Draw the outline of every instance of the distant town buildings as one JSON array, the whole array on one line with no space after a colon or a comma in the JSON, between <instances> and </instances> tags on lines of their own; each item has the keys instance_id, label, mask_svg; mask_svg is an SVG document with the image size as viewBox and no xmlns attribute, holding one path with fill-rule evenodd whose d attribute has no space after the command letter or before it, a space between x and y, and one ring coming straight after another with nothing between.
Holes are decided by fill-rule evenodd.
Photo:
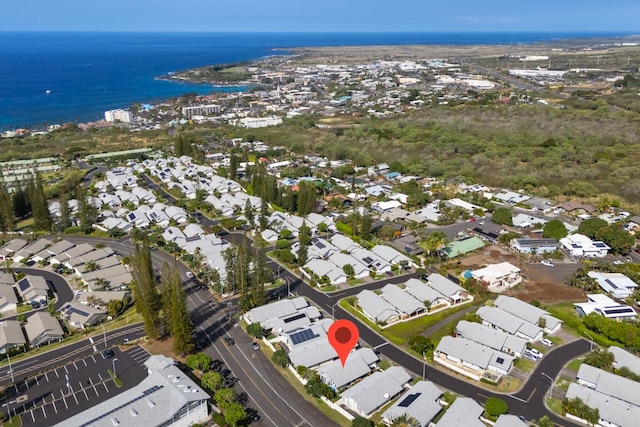
<instances>
[{"instance_id":1,"label":"distant town buildings","mask_svg":"<svg viewBox=\"0 0 640 427\"><path fill-rule=\"evenodd\" d=\"M134 116L130 111L122 109L116 109L114 110L109 110L105 111L105 120L108 122L114 122L118 121L124 123L130 123L134 121Z\"/></svg>"}]
</instances>

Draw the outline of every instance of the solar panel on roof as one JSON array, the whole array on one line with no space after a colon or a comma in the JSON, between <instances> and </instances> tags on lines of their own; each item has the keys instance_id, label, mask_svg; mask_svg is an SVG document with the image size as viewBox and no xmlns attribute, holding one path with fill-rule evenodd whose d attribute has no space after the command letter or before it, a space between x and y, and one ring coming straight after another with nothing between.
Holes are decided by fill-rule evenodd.
<instances>
[{"instance_id":1,"label":"solar panel on roof","mask_svg":"<svg viewBox=\"0 0 640 427\"><path fill-rule=\"evenodd\" d=\"M72 306L67 306L65 311L66 311L68 315L71 315L75 313L79 315L84 317L88 317L89 315L88 313L77 308Z\"/></svg>"},{"instance_id":2,"label":"solar panel on roof","mask_svg":"<svg viewBox=\"0 0 640 427\"><path fill-rule=\"evenodd\" d=\"M363 258L363 261L367 263L367 264L371 264L373 261L373 259L367 256L368 257Z\"/></svg>"},{"instance_id":3,"label":"solar panel on roof","mask_svg":"<svg viewBox=\"0 0 640 427\"><path fill-rule=\"evenodd\" d=\"M629 307L621 307L619 308L605 308L604 310L606 314L620 314L631 313L635 314L635 312Z\"/></svg>"},{"instance_id":4,"label":"solar panel on roof","mask_svg":"<svg viewBox=\"0 0 640 427\"><path fill-rule=\"evenodd\" d=\"M324 249L326 247L322 242L318 241L316 241L314 245L320 249Z\"/></svg>"},{"instance_id":5,"label":"solar panel on roof","mask_svg":"<svg viewBox=\"0 0 640 427\"><path fill-rule=\"evenodd\" d=\"M400 407L408 407L422 394L420 393L414 393L406 396L398 405Z\"/></svg>"},{"instance_id":6,"label":"solar panel on roof","mask_svg":"<svg viewBox=\"0 0 640 427\"><path fill-rule=\"evenodd\" d=\"M305 342L313 339L319 336L319 335L314 333L311 329L306 329L301 331L290 335L291 340L294 345L297 345L303 342Z\"/></svg>"},{"instance_id":7,"label":"solar panel on roof","mask_svg":"<svg viewBox=\"0 0 640 427\"><path fill-rule=\"evenodd\" d=\"M289 323L306 317L306 314L304 313L300 313L298 314L297 314L288 318L284 319L284 324Z\"/></svg>"},{"instance_id":8,"label":"solar panel on roof","mask_svg":"<svg viewBox=\"0 0 640 427\"><path fill-rule=\"evenodd\" d=\"M619 287L614 284L610 279L605 279L605 282L610 285L613 289L619 289Z\"/></svg>"},{"instance_id":9,"label":"solar panel on roof","mask_svg":"<svg viewBox=\"0 0 640 427\"><path fill-rule=\"evenodd\" d=\"M24 278L17 282L17 284L21 291L24 291L30 287L30 284L27 278Z\"/></svg>"},{"instance_id":10,"label":"solar panel on roof","mask_svg":"<svg viewBox=\"0 0 640 427\"><path fill-rule=\"evenodd\" d=\"M201 238L201 236L199 235L195 235L197 236L194 236L186 238L186 242L190 242L200 240Z\"/></svg>"},{"instance_id":11,"label":"solar panel on roof","mask_svg":"<svg viewBox=\"0 0 640 427\"><path fill-rule=\"evenodd\" d=\"M504 363L504 359L500 357L499 356L496 360L496 361L498 364L502 364Z\"/></svg>"}]
</instances>

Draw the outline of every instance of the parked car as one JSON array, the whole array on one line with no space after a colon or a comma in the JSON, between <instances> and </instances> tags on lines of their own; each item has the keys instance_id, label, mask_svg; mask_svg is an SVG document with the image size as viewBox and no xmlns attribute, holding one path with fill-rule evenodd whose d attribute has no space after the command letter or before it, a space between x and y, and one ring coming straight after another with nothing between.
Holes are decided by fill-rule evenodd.
<instances>
[{"instance_id":1,"label":"parked car","mask_svg":"<svg viewBox=\"0 0 640 427\"><path fill-rule=\"evenodd\" d=\"M235 341L230 337L224 337L224 341L230 346L235 344Z\"/></svg>"},{"instance_id":2,"label":"parked car","mask_svg":"<svg viewBox=\"0 0 640 427\"><path fill-rule=\"evenodd\" d=\"M102 351L102 353L103 357L107 359L114 357L115 354L113 350L111 349L106 349Z\"/></svg>"},{"instance_id":3,"label":"parked car","mask_svg":"<svg viewBox=\"0 0 640 427\"><path fill-rule=\"evenodd\" d=\"M549 267L554 267L554 265L552 261L547 259L541 262L541 264Z\"/></svg>"},{"instance_id":4,"label":"parked car","mask_svg":"<svg viewBox=\"0 0 640 427\"><path fill-rule=\"evenodd\" d=\"M258 350L260 350L260 346L257 342L253 342L252 344L252 348L257 351Z\"/></svg>"},{"instance_id":5,"label":"parked car","mask_svg":"<svg viewBox=\"0 0 640 427\"><path fill-rule=\"evenodd\" d=\"M528 350L526 350L523 354L524 357L533 361L537 362L538 360L538 358Z\"/></svg>"},{"instance_id":6,"label":"parked car","mask_svg":"<svg viewBox=\"0 0 640 427\"><path fill-rule=\"evenodd\" d=\"M221 369L219 373L224 377L229 376L227 375L231 374L231 370L227 368Z\"/></svg>"},{"instance_id":7,"label":"parked car","mask_svg":"<svg viewBox=\"0 0 640 427\"><path fill-rule=\"evenodd\" d=\"M551 347L553 346L553 342L550 340L546 338L542 338L541 340L540 338L540 343L546 346L547 347Z\"/></svg>"},{"instance_id":8,"label":"parked car","mask_svg":"<svg viewBox=\"0 0 640 427\"><path fill-rule=\"evenodd\" d=\"M536 357L538 358L542 358L543 356L543 354L541 352L534 348L529 349L527 350Z\"/></svg>"},{"instance_id":9,"label":"parked car","mask_svg":"<svg viewBox=\"0 0 640 427\"><path fill-rule=\"evenodd\" d=\"M191 279L194 278L194 274L193 273L189 271L189 272L186 273L187 278Z\"/></svg>"}]
</instances>

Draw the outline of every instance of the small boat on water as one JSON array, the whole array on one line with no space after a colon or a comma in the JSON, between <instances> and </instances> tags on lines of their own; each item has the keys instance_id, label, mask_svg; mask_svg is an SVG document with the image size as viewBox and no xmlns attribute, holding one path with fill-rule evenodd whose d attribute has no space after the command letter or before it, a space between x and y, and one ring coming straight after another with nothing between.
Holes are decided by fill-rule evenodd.
<instances>
[{"instance_id":1,"label":"small boat on water","mask_svg":"<svg viewBox=\"0 0 640 427\"><path fill-rule=\"evenodd\" d=\"M47 94L51 94L52 92L52 91L48 89L44 92Z\"/></svg>"}]
</instances>

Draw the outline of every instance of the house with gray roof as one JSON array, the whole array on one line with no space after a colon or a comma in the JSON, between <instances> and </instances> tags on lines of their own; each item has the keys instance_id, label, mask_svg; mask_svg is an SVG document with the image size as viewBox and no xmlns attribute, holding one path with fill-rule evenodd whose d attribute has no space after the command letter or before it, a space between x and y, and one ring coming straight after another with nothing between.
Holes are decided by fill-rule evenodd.
<instances>
[{"instance_id":1,"label":"house with gray roof","mask_svg":"<svg viewBox=\"0 0 640 427\"><path fill-rule=\"evenodd\" d=\"M324 278L326 277L331 285L334 285L346 282L348 278L346 274L343 270L331 262L323 259L313 259L305 264L302 270L303 273L307 278L317 280L320 284L324 283Z\"/></svg>"},{"instance_id":2,"label":"house with gray roof","mask_svg":"<svg viewBox=\"0 0 640 427\"><path fill-rule=\"evenodd\" d=\"M47 247L41 251L34 255L33 255L31 259L37 262L44 260L50 261L52 258L57 256L74 247L75 244L65 240L62 240L52 245Z\"/></svg>"},{"instance_id":3,"label":"house with gray roof","mask_svg":"<svg viewBox=\"0 0 640 427\"><path fill-rule=\"evenodd\" d=\"M116 266L121 265L120 259L116 255L111 256L92 261L89 261L83 264L76 266L74 270L79 274L76 274L80 277L86 274L98 270L104 270Z\"/></svg>"},{"instance_id":4,"label":"house with gray roof","mask_svg":"<svg viewBox=\"0 0 640 427\"><path fill-rule=\"evenodd\" d=\"M82 279L91 291L98 290L114 290L122 286L132 283L133 277L126 265L118 264L110 267L89 272L83 273Z\"/></svg>"},{"instance_id":5,"label":"house with gray roof","mask_svg":"<svg viewBox=\"0 0 640 427\"><path fill-rule=\"evenodd\" d=\"M518 299L500 294L494 301L494 305L500 309L516 316L526 321L535 325L538 325L540 319L544 319L545 324L544 328L545 332L552 334L558 331L561 327L562 321L554 317L548 312Z\"/></svg>"},{"instance_id":6,"label":"house with gray roof","mask_svg":"<svg viewBox=\"0 0 640 427\"><path fill-rule=\"evenodd\" d=\"M394 248L390 246L382 245L376 245L370 250L384 260L394 265L398 265L404 267L411 267L409 266L417 267L413 260L405 255Z\"/></svg>"},{"instance_id":7,"label":"house with gray roof","mask_svg":"<svg viewBox=\"0 0 640 427\"><path fill-rule=\"evenodd\" d=\"M174 242L179 238L187 239L185 238L187 237L184 233L180 228L173 226L168 226L162 234L162 237L165 242Z\"/></svg>"},{"instance_id":8,"label":"house with gray roof","mask_svg":"<svg viewBox=\"0 0 640 427\"><path fill-rule=\"evenodd\" d=\"M359 279L369 277L370 273L369 269L365 266L359 261L350 255L341 253L334 253L329 256L328 260L339 268L343 271L344 266L348 264L352 266L354 271L354 277Z\"/></svg>"},{"instance_id":9,"label":"house with gray roof","mask_svg":"<svg viewBox=\"0 0 640 427\"><path fill-rule=\"evenodd\" d=\"M52 242L47 239L41 238L15 252L12 259L16 262L20 262L24 259L29 259L35 254L41 251L47 247L52 245Z\"/></svg>"},{"instance_id":10,"label":"house with gray roof","mask_svg":"<svg viewBox=\"0 0 640 427\"><path fill-rule=\"evenodd\" d=\"M450 299L427 284L415 278L411 278L405 282L405 291L424 304L428 301L429 305L427 308L442 306L450 306Z\"/></svg>"},{"instance_id":11,"label":"house with gray roof","mask_svg":"<svg viewBox=\"0 0 640 427\"><path fill-rule=\"evenodd\" d=\"M640 415L640 407L621 399L616 398L593 389L576 383L570 383L566 395L566 399L572 399L579 398L587 405L591 408L598 408L600 419L598 425L606 426L629 427L633 427L637 426Z\"/></svg>"},{"instance_id":12,"label":"house with gray roof","mask_svg":"<svg viewBox=\"0 0 640 427\"><path fill-rule=\"evenodd\" d=\"M43 276L28 275L17 281L15 287L22 300L33 304L34 303L42 305L46 305L50 290L49 286Z\"/></svg>"},{"instance_id":13,"label":"house with gray roof","mask_svg":"<svg viewBox=\"0 0 640 427\"><path fill-rule=\"evenodd\" d=\"M71 269L72 267L70 264L71 261L96 249L93 246L87 243L82 243L60 253L53 257L52 256L51 263L54 264L62 264L66 266Z\"/></svg>"},{"instance_id":14,"label":"house with gray roof","mask_svg":"<svg viewBox=\"0 0 640 427\"><path fill-rule=\"evenodd\" d=\"M527 341L523 339L499 330L478 323L461 320L456 326L456 332L457 336L464 338L489 347L496 350L510 354L518 358L520 358L526 349Z\"/></svg>"},{"instance_id":15,"label":"house with gray roof","mask_svg":"<svg viewBox=\"0 0 640 427\"><path fill-rule=\"evenodd\" d=\"M198 423L205 423L210 417L209 413L210 397L202 388L177 367L173 359L160 355L153 355L143 363L148 371L148 376L138 384L127 390L115 395L109 399L97 404L82 412L64 420L54 427L82 427L86 426L99 427L130 426L189 426Z\"/></svg>"},{"instance_id":16,"label":"house with gray roof","mask_svg":"<svg viewBox=\"0 0 640 427\"><path fill-rule=\"evenodd\" d=\"M7 271L0 271L0 285L3 285L12 286L15 284L15 280L13 274Z\"/></svg>"},{"instance_id":17,"label":"house with gray roof","mask_svg":"<svg viewBox=\"0 0 640 427\"><path fill-rule=\"evenodd\" d=\"M107 314L105 310L101 309L75 301L71 301L63 305L59 310L61 319L66 322L72 327L80 329L84 329L90 326L94 326L102 322L107 319Z\"/></svg>"},{"instance_id":18,"label":"house with gray roof","mask_svg":"<svg viewBox=\"0 0 640 427\"><path fill-rule=\"evenodd\" d=\"M376 323L392 323L401 319L401 315L395 308L395 307L381 297L381 296L370 290L364 290L356 295L358 305L364 314Z\"/></svg>"},{"instance_id":19,"label":"house with gray roof","mask_svg":"<svg viewBox=\"0 0 640 427\"><path fill-rule=\"evenodd\" d=\"M357 249L361 246L355 242L348 237L343 234L337 233L331 237L331 243L341 251L346 251L350 253L355 249Z\"/></svg>"},{"instance_id":20,"label":"house with gray roof","mask_svg":"<svg viewBox=\"0 0 640 427\"><path fill-rule=\"evenodd\" d=\"M376 372L369 376L342 393L339 403L354 412L364 417L369 417L377 410L403 391L405 386L411 379L410 375L401 367L393 366L386 370Z\"/></svg>"},{"instance_id":21,"label":"house with gray roof","mask_svg":"<svg viewBox=\"0 0 640 427\"><path fill-rule=\"evenodd\" d=\"M431 422L442 410L439 400L443 393L436 385L428 381L418 381L394 402L395 403L382 414L382 420L386 425L391 425L394 420L405 415L412 417L417 421L419 427L425 427L429 426Z\"/></svg>"},{"instance_id":22,"label":"house with gray roof","mask_svg":"<svg viewBox=\"0 0 640 427\"><path fill-rule=\"evenodd\" d=\"M311 341L305 345L296 347L290 350L288 354L290 361L293 366L304 366L308 368L312 368L334 360L338 358L338 355L334 348L330 345L325 335L323 339Z\"/></svg>"},{"instance_id":23,"label":"house with gray roof","mask_svg":"<svg viewBox=\"0 0 640 427\"><path fill-rule=\"evenodd\" d=\"M12 285L0 283L0 313L3 314L14 312L17 310L18 298L16 294Z\"/></svg>"},{"instance_id":24,"label":"house with gray roof","mask_svg":"<svg viewBox=\"0 0 640 427\"><path fill-rule=\"evenodd\" d=\"M81 304L86 305L91 305L96 306L100 308L106 308L109 302L113 300L124 301L125 297L130 296L130 292L122 290L123 291L102 291L84 292L80 293L77 297L77 301Z\"/></svg>"},{"instance_id":25,"label":"house with gray roof","mask_svg":"<svg viewBox=\"0 0 640 427\"><path fill-rule=\"evenodd\" d=\"M515 358L511 355L491 348L482 344L460 337L444 336L440 342L434 352L434 361L455 371L478 381L487 373L502 375L507 375L512 367Z\"/></svg>"},{"instance_id":26,"label":"house with gray roof","mask_svg":"<svg viewBox=\"0 0 640 427\"><path fill-rule=\"evenodd\" d=\"M451 305L459 304L460 303L473 300L473 296L466 290L449 279L437 273L432 273L426 278L429 285L438 292L448 298Z\"/></svg>"},{"instance_id":27,"label":"house with gray roof","mask_svg":"<svg viewBox=\"0 0 640 427\"><path fill-rule=\"evenodd\" d=\"M529 427L529 424L523 421L515 415L509 414L501 414L498 418L493 427Z\"/></svg>"},{"instance_id":28,"label":"house with gray roof","mask_svg":"<svg viewBox=\"0 0 640 427\"><path fill-rule=\"evenodd\" d=\"M369 250L363 248L359 248L352 251L351 254L352 256L366 266L371 270L379 274L383 274L391 271L391 264L381 257L375 253Z\"/></svg>"},{"instance_id":29,"label":"house with gray roof","mask_svg":"<svg viewBox=\"0 0 640 427\"><path fill-rule=\"evenodd\" d=\"M396 308L397 311L401 313L405 317L413 316L425 311L426 309L422 301L420 301L396 285L389 283L382 288L382 298Z\"/></svg>"},{"instance_id":30,"label":"house with gray roof","mask_svg":"<svg viewBox=\"0 0 640 427\"><path fill-rule=\"evenodd\" d=\"M521 253L525 253L540 254L548 252L552 252L558 249L559 244L558 240L550 238L529 238L528 237L524 238L514 239L511 244L511 247Z\"/></svg>"},{"instance_id":31,"label":"house with gray roof","mask_svg":"<svg viewBox=\"0 0 640 427\"><path fill-rule=\"evenodd\" d=\"M37 311L27 318L24 328L28 341L29 345L33 348L48 344L55 341L61 341L64 337L64 332L57 318L44 311Z\"/></svg>"},{"instance_id":32,"label":"house with gray roof","mask_svg":"<svg viewBox=\"0 0 640 427\"><path fill-rule=\"evenodd\" d=\"M616 398L640 408L640 383L626 378L583 363L580 366L577 376L577 382L582 385L593 389L608 396Z\"/></svg>"},{"instance_id":33,"label":"house with gray roof","mask_svg":"<svg viewBox=\"0 0 640 427\"><path fill-rule=\"evenodd\" d=\"M615 298L624 299L632 295L634 291L638 288L638 284L627 276L621 273L608 273L592 271L588 271L588 276L595 280L604 292L611 295Z\"/></svg>"},{"instance_id":34,"label":"house with gray roof","mask_svg":"<svg viewBox=\"0 0 640 427\"><path fill-rule=\"evenodd\" d=\"M318 368L317 371L321 380L334 390L337 391L351 384L355 381L369 374L375 368L379 358L371 348L360 348L350 353L343 368L341 360L335 360Z\"/></svg>"},{"instance_id":35,"label":"house with gray roof","mask_svg":"<svg viewBox=\"0 0 640 427\"><path fill-rule=\"evenodd\" d=\"M613 366L615 369L619 369L623 367L627 367L631 371L640 376L640 358L625 350L617 346L612 346L607 350L612 353L614 357L614 361Z\"/></svg>"},{"instance_id":36,"label":"house with gray roof","mask_svg":"<svg viewBox=\"0 0 640 427\"><path fill-rule=\"evenodd\" d=\"M300 297L299 298L285 299L252 309L245 313L244 318L248 323L260 323L264 329L282 335L289 333L298 329L304 329L320 318L321 315L316 306L310 306L304 298Z\"/></svg>"},{"instance_id":37,"label":"house with gray roof","mask_svg":"<svg viewBox=\"0 0 640 427\"><path fill-rule=\"evenodd\" d=\"M489 326L524 339L530 342L536 341L543 337L543 329L522 319L521 318L496 307L482 306L475 312L481 317L483 325Z\"/></svg>"},{"instance_id":38,"label":"house with gray roof","mask_svg":"<svg viewBox=\"0 0 640 427\"><path fill-rule=\"evenodd\" d=\"M0 323L0 353L3 354L13 349L21 347L24 348L26 341L20 322L15 320L5 320Z\"/></svg>"},{"instance_id":39,"label":"house with gray roof","mask_svg":"<svg viewBox=\"0 0 640 427\"><path fill-rule=\"evenodd\" d=\"M96 249L94 251L90 251L71 260L69 262L73 268L91 261L96 261L114 255L114 251L108 247Z\"/></svg>"},{"instance_id":40,"label":"house with gray roof","mask_svg":"<svg viewBox=\"0 0 640 427\"><path fill-rule=\"evenodd\" d=\"M0 248L0 260L4 260L8 258L12 258L16 252L20 250L29 244L27 240L19 238L9 241Z\"/></svg>"},{"instance_id":41,"label":"house with gray roof","mask_svg":"<svg viewBox=\"0 0 640 427\"><path fill-rule=\"evenodd\" d=\"M458 427L462 426L467 427L485 427L485 424L480 421L480 417L484 411L483 407L472 399L465 397L458 397L435 425L438 427Z\"/></svg>"}]
</instances>

